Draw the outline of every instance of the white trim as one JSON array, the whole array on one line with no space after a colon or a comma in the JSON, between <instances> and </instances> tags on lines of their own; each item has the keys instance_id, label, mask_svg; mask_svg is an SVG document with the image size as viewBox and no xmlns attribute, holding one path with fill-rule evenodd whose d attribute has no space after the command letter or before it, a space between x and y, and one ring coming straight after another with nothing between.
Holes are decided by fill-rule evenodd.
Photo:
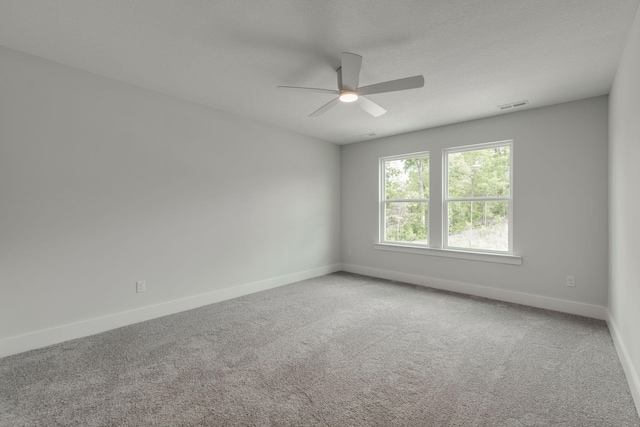
<instances>
[{"instance_id":1,"label":"white trim","mask_svg":"<svg viewBox=\"0 0 640 427\"><path fill-rule=\"evenodd\" d=\"M426 202L427 204L430 200L426 198L424 199L387 199L383 200L383 202L388 203L421 203Z\"/></svg>"},{"instance_id":2,"label":"white trim","mask_svg":"<svg viewBox=\"0 0 640 427\"><path fill-rule=\"evenodd\" d=\"M443 149L443 152L448 152L452 153L461 152L472 151L478 149L483 149L490 148L499 147L507 145L512 145L514 139L507 139L503 140L485 143L474 143L467 145L448 148Z\"/></svg>"},{"instance_id":3,"label":"white trim","mask_svg":"<svg viewBox=\"0 0 640 427\"><path fill-rule=\"evenodd\" d=\"M606 319L607 307L542 296L502 289L492 288L474 284L394 271L343 263L342 270L348 272L397 281L443 290L455 292L524 305L604 320Z\"/></svg>"},{"instance_id":4,"label":"white trim","mask_svg":"<svg viewBox=\"0 0 640 427\"><path fill-rule=\"evenodd\" d=\"M87 336L144 321L180 312L262 291L300 281L336 272L341 270L340 263L323 267L227 288L135 309L54 327L7 338L0 340L0 357L4 357L70 340Z\"/></svg>"},{"instance_id":5,"label":"white trim","mask_svg":"<svg viewBox=\"0 0 640 427\"><path fill-rule=\"evenodd\" d=\"M640 414L640 380L638 374L634 368L633 364L629 355L618 328L615 322L611 316L610 312L607 312L607 322L616 350L623 369L638 413Z\"/></svg>"},{"instance_id":6,"label":"white trim","mask_svg":"<svg viewBox=\"0 0 640 427\"><path fill-rule=\"evenodd\" d=\"M475 197L451 198L446 201L451 202L479 202L504 201L511 201L511 197L497 196L495 197Z\"/></svg>"},{"instance_id":7,"label":"white trim","mask_svg":"<svg viewBox=\"0 0 640 427\"><path fill-rule=\"evenodd\" d=\"M382 164L385 161L401 160L419 157L429 157L429 152L430 151L426 150L425 151L421 151L396 155L384 156L379 158Z\"/></svg>"},{"instance_id":8,"label":"white trim","mask_svg":"<svg viewBox=\"0 0 640 427\"><path fill-rule=\"evenodd\" d=\"M522 265L523 261L521 256L502 253L476 252L470 251L451 249L431 248L415 245L391 243L374 243L374 249L423 255L434 256L479 261L517 265Z\"/></svg>"}]
</instances>

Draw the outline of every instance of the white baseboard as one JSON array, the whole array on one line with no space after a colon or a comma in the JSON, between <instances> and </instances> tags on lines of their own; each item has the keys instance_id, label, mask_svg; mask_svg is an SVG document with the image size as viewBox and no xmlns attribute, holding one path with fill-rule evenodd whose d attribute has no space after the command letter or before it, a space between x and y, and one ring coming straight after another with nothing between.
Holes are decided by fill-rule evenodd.
<instances>
[{"instance_id":1,"label":"white baseboard","mask_svg":"<svg viewBox=\"0 0 640 427\"><path fill-rule=\"evenodd\" d=\"M343 271L423 286L438 289L455 292L524 305L604 320L608 317L606 307L547 297L507 290L487 287L473 284L394 271L349 264L342 264Z\"/></svg>"},{"instance_id":2,"label":"white baseboard","mask_svg":"<svg viewBox=\"0 0 640 427\"><path fill-rule=\"evenodd\" d=\"M273 278L232 287L143 307L136 309L49 328L0 340L0 358L82 337L92 335L109 330L191 309L269 289L336 272L341 270L341 265L336 264Z\"/></svg>"},{"instance_id":3,"label":"white baseboard","mask_svg":"<svg viewBox=\"0 0 640 427\"><path fill-rule=\"evenodd\" d=\"M634 367L618 328L615 322L608 312L607 317L607 322L616 350L628 382L630 389L638 414L640 414L640 380L638 374L634 368Z\"/></svg>"}]
</instances>

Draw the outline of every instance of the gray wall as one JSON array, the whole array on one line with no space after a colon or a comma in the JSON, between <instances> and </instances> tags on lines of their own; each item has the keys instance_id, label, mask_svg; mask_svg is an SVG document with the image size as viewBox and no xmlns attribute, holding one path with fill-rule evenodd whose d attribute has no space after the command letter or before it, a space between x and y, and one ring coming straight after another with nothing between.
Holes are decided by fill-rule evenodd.
<instances>
[{"instance_id":1,"label":"gray wall","mask_svg":"<svg viewBox=\"0 0 640 427\"><path fill-rule=\"evenodd\" d=\"M640 140L640 10L636 16L627 45L618 69L610 95L610 165L609 169L610 215L610 268L609 299L610 326L622 360L637 406L640 412L640 226Z\"/></svg>"},{"instance_id":2,"label":"gray wall","mask_svg":"<svg viewBox=\"0 0 640 427\"><path fill-rule=\"evenodd\" d=\"M604 318L606 314L608 269L607 198L607 96L529 110L382 139L342 146L342 246L344 267L351 271L397 279L506 300ZM376 250L373 246L378 237L378 157L428 150L431 154L431 175L432 189L440 186L441 154L443 148L514 139L514 252L523 257L523 264L518 266ZM571 288L566 286L566 275L576 276L577 287ZM441 216L438 211L429 214Z\"/></svg>"},{"instance_id":3,"label":"gray wall","mask_svg":"<svg viewBox=\"0 0 640 427\"><path fill-rule=\"evenodd\" d=\"M51 328L46 339L61 340L228 297L340 269L340 196L340 150L336 145L276 129L0 47L0 347L8 354L14 338ZM243 285L244 290L151 310L145 316L132 315L130 311ZM48 343L36 335L31 341L12 346L15 352ZM75 324L87 326L54 338L57 328ZM146 280L147 293L135 294L135 281ZM85 325L93 318L101 325Z\"/></svg>"}]
</instances>

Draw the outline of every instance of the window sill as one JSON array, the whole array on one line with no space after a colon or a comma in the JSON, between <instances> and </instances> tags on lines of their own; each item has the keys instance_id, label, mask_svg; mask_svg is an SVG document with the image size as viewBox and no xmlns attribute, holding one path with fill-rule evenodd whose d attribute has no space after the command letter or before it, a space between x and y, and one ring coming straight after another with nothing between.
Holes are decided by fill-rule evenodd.
<instances>
[{"instance_id":1,"label":"window sill","mask_svg":"<svg viewBox=\"0 0 640 427\"><path fill-rule=\"evenodd\" d=\"M374 243L374 249L423 255L432 256L479 261L516 265L522 265L522 257L517 255L505 254L485 253L450 249L430 248L406 245L383 243Z\"/></svg>"}]
</instances>

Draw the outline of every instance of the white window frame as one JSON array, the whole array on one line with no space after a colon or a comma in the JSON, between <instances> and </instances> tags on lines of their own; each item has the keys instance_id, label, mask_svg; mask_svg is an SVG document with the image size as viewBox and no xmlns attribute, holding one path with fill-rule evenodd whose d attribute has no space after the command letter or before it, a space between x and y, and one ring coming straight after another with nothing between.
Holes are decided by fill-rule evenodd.
<instances>
[{"instance_id":1,"label":"white window frame","mask_svg":"<svg viewBox=\"0 0 640 427\"><path fill-rule=\"evenodd\" d=\"M421 199L386 199L386 174L385 163L388 161L429 157L429 166L431 165L431 157L429 151L423 151L399 155L381 157L379 160L379 175L380 179L379 186L379 242L383 244L398 245L423 248L428 248L431 241L431 227L427 227L427 244L420 243L393 241L386 240L386 203L395 202L402 202L409 203L413 202L422 203L426 202L427 206L428 223L430 220L429 213L431 208L429 198ZM429 168L429 179L431 167ZM432 193L429 188L429 195Z\"/></svg>"},{"instance_id":2,"label":"white window frame","mask_svg":"<svg viewBox=\"0 0 640 427\"><path fill-rule=\"evenodd\" d=\"M457 250L489 254L500 254L513 255L513 144L513 140L506 140L495 142L469 145L444 149L442 157L442 181L443 185L442 198L442 239L443 249L450 250ZM481 150L509 146L509 196L503 196L449 198L449 193L448 189L449 183L448 158L449 154ZM508 250L504 251L476 248L471 248L453 247L448 245L449 232L448 209L449 203L454 202L490 202L493 201L508 201Z\"/></svg>"},{"instance_id":3,"label":"white window frame","mask_svg":"<svg viewBox=\"0 0 640 427\"><path fill-rule=\"evenodd\" d=\"M474 261L516 265L523 265L522 255L515 253L513 242L513 231L514 157L514 140L508 140L498 141L446 148L442 150L440 160L441 170L434 162L430 152L426 151L383 157L379 157L379 189L378 200L379 204L378 239L373 244L374 249L399 253L440 257ZM448 178L446 152L463 151L487 148L488 147L510 145L510 184L509 207L509 248L507 252L447 247L448 233L448 215L445 204L445 197L448 193L445 183ZM429 156L430 189L428 202L429 222L427 244L419 244L384 240L385 236L385 174L384 165L385 161L425 156Z\"/></svg>"}]
</instances>

